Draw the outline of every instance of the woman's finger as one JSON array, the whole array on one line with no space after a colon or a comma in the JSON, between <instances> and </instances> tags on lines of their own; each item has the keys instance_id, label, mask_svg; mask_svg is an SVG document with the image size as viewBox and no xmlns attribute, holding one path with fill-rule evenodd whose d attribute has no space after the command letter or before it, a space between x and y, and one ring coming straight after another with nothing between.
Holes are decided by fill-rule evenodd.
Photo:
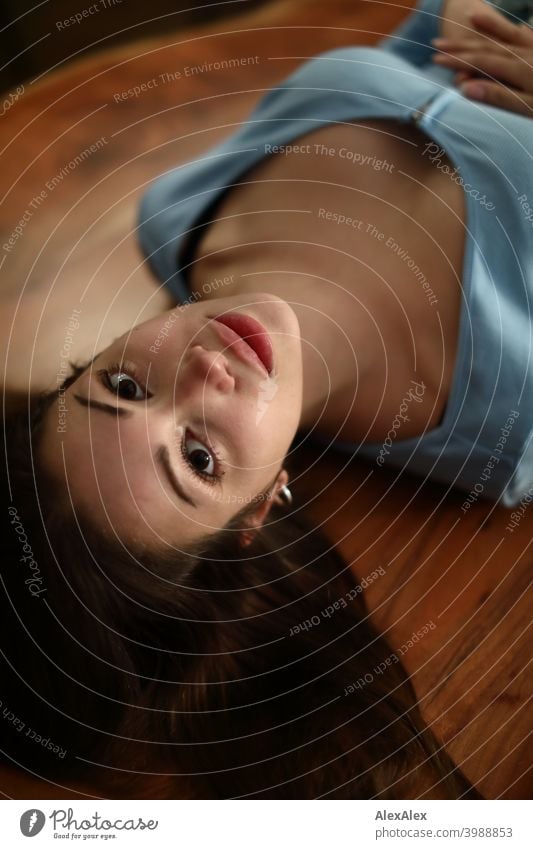
<instances>
[{"instance_id":1,"label":"woman's finger","mask_svg":"<svg viewBox=\"0 0 533 849\"><path fill-rule=\"evenodd\" d=\"M474 100L480 101L486 104L517 113L533 119L533 96L517 90L512 89L495 82L482 80L465 81L461 86L461 91L465 96Z\"/></svg>"},{"instance_id":2,"label":"woman's finger","mask_svg":"<svg viewBox=\"0 0 533 849\"><path fill-rule=\"evenodd\" d=\"M470 39L458 40L452 40L441 38L436 38L431 41L434 48L442 52L451 53L472 52L481 51L485 52L489 50L492 52L498 52L504 55L508 55L513 48L489 38L480 39L474 40Z\"/></svg>"},{"instance_id":3,"label":"woman's finger","mask_svg":"<svg viewBox=\"0 0 533 849\"><path fill-rule=\"evenodd\" d=\"M487 38L479 39L465 38L461 39L439 38L431 38L431 44L436 50L440 50L446 53L456 53L466 50L500 50L503 52L510 49L505 45L501 44L497 41Z\"/></svg>"},{"instance_id":4,"label":"woman's finger","mask_svg":"<svg viewBox=\"0 0 533 849\"><path fill-rule=\"evenodd\" d=\"M501 41L510 44L525 46L533 45L533 30L528 26L522 25L518 26L505 18L503 15L497 17L482 11L472 13L470 19L473 25L477 30L487 34L491 34Z\"/></svg>"},{"instance_id":5,"label":"woman's finger","mask_svg":"<svg viewBox=\"0 0 533 849\"><path fill-rule=\"evenodd\" d=\"M433 57L434 63L461 71L468 71L483 74L490 77L507 82L518 88L525 88L528 81L527 90L533 89L533 76L527 63L514 56L504 56L478 52L474 53L465 53L458 56L453 56L446 54L438 54Z\"/></svg>"}]
</instances>

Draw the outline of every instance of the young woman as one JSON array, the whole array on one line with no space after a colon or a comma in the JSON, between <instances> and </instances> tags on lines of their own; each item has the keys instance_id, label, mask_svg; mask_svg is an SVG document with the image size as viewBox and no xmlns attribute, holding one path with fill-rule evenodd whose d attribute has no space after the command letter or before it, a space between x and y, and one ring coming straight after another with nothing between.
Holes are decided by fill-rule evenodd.
<instances>
[{"instance_id":1,"label":"young woman","mask_svg":"<svg viewBox=\"0 0 533 849\"><path fill-rule=\"evenodd\" d=\"M444 11L449 52L440 54L429 43L439 35L440 2L425 2L380 49L342 48L317 56L268 94L240 130L208 154L163 176L146 194L141 207L139 236L155 273L180 303L199 297L215 300L236 293L250 299L265 291L288 300L299 319L303 359L303 406L299 426L343 449L471 491L482 486L484 495L512 507L533 484L533 373L530 363L530 300L533 272L533 123L533 32L526 24L516 26L482 2L467 4L480 29L447 20L465 17L465 5L449 0ZM463 69L465 95L453 82L453 68ZM520 92L484 77L500 75ZM230 284L213 290L210 279L230 279ZM467 98L480 89L486 93L482 103Z\"/></svg>"},{"instance_id":2,"label":"young woman","mask_svg":"<svg viewBox=\"0 0 533 849\"><path fill-rule=\"evenodd\" d=\"M214 151L162 178L143 199L140 240L175 305L126 333L39 401L28 415L8 418L4 431L5 483L3 665L4 751L9 758L51 774L86 775L90 765L103 764L111 778L103 793L155 796L388 797L476 795L424 726L400 662L382 637L373 632L345 563L291 509L289 449L298 433L353 449L363 441L370 455L469 489L485 474L485 493L514 503L532 476L526 453L532 395L527 353L527 297L531 282L528 172L522 173L533 125L522 115L472 103L451 84L451 73L433 67L429 38L438 35L440 3L426 4L380 49L347 48L319 56L266 96L240 132ZM484 25L500 33L493 50L512 53L519 66L532 34L492 13ZM464 62L464 44L474 53L483 38L468 23L467 36L448 53L449 64ZM452 36L466 24L448 0ZM527 79L513 103L527 103ZM503 446L500 431L514 412Z\"/></svg>"}]
</instances>

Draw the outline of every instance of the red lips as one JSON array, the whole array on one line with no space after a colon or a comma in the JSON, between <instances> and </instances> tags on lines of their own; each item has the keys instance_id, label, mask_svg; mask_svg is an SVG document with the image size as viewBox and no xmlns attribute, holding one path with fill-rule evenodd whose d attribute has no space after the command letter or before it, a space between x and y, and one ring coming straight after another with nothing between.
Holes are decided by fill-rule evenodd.
<instances>
[{"instance_id":1,"label":"red lips","mask_svg":"<svg viewBox=\"0 0 533 849\"><path fill-rule=\"evenodd\" d=\"M213 317L216 321L230 329L247 344L255 354L270 376L272 371L274 362L272 342L266 330L261 323L254 318L240 313L229 313Z\"/></svg>"}]
</instances>

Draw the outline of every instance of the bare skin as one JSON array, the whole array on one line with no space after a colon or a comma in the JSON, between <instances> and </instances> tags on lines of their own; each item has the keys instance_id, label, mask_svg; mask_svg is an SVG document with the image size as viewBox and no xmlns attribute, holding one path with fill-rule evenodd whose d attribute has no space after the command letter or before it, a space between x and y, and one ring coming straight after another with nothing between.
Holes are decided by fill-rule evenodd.
<instances>
[{"instance_id":1,"label":"bare skin","mask_svg":"<svg viewBox=\"0 0 533 849\"><path fill-rule=\"evenodd\" d=\"M255 511L242 530L242 543L249 543L254 529L264 522L279 490L288 480L283 462L298 425L301 404L301 367L299 330L296 317L286 302L267 293L253 299L236 297L219 299L216 309L207 301L165 313L132 329L107 347L46 413L43 439L39 446L41 463L59 484L66 482L69 496L80 510L107 533L143 545L184 546L220 530L242 509L255 503ZM272 339L274 368L269 376L259 361L243 359L221 334L214 317L223 313L242 314L257 319Z\"/></svg>"},{"instance_id":2,"label":"bare skin","mask_svg":"<svg viewBox=\"0 0 533 849\"><path fill-rule=\"evenodd\" d=\"M234 189L220 202L215 219L197 248L197 260L188 278L193 290L200 290L202 280L232 273L234 282L224 289L228 292L251 293L265 289L289 300L302 328L305 406L301 424L308 428L318 422L319 431L348 440L381 440L387 432L412 379L427 387L401 430L405 438L437 425L443 414L453 374L461 296L465 209L462 189L422 156L428 138L412 128L384 120L324 128L297 140L302 152L271 156L246 176L250 183ZM341 152L350 151L390 165L381 170L351 164ZM407 253L432 287L429 295L404 259ZM351 217L357 226L342 224L331 215Z\"/></svg>"},{"instance_id":3,"label":"bare skin","mask_svg":"<svg viewBox=\"0 0 533 849\"><path fill-rule=\"evenodd\" d=\"M323 434L351 441L383 439L412 380L424 388L420 403L412 406L402 426L402 439L437 427L445 411L454 369L460 308L465 219L463 190L422 156L428 139L411 126L384 121L360 121L353 124L322 129L296 142L310 145L310 153L269 156L249 176L253 182L232 191L220 202L217 217L197 247L196 261L188 278L192 292L199 292L205 278L233 274L233 283L213 292L189 309L194 312L221 298L229 298L238 309L261 299L262 294L287 301L300 333L300 364L288 379L287 390L301 367L301 399L295 391L289 406L271 404L269 426L274 428L275 412L286 425L282 438L262 460L265 473L248 479L244 490L251 496L270 481L296 429L316 427ZM8 352L7 390L36 391L53 386L58 362L57 341L71 307L86 287L84 279L67 293L56 292L46 310L48 324L40 324L43 302L37 292L18 305L14 299L6 305L2 338ZM92 287L84 302L84 317L70 353L73 360L99 356L109 361L114 340L142 321L158 321L173 305L171 296L141 269L110 305L110 280ZM108 451L110 433L118 440L117 423L108 422L108 430L95 431L96 417L80 429L81 411L76 409L77 425L68 429L67 448L74 459L95 435ZM109 492L107 500L117 507L112 522L129 529L138 520L139 503L124 484L124 504ZM167 425L154 414L144 432L144 466L136 461L135 474L139 480L148 473L154 435ZM154 528L162 514L158 507L170 510L162 528L167 538L174 531L180 536L166 493L150 501ZM123 470L123 448L106 453L105 469L115 483L132 472ZM52 421L46 450L57 474L61 472L63 435L54 438ZM355 165L340 153L342 148L389 164L386 169ZM202 518L197 532L231 519L230 509L218 509ZM407 254L429 282L432 300L402 258ZM463 21L464 7L451 0L445 5L446 28L454 16ZM173 339L191 369L191 336ZM176 413L169 393L159 404L157 414ZM79 474L81 499L89 466ZM357 221L356 226L339 223L333 214ZM333 150L333 156L316 152L315 144ZM29 327L37 341L35 349L27 344ZM261 504L257 514L258 525L268 510ZM286 479L281 474L272 490L274 494ZM101 499L94 478L94 501ZM236 490L242 491L243 481L234 481Z\"/></svg>"},{"instance_id":4,"label":"bare skin","mask_svg":"<svg viewBox=\"0 0 533 849\"><path fill-rule=\"evenodd\" d=\"M382 439L412 382L422 390L404 422L402 438L436 425L446 402L453 366L460 298L464 214L462 190L422 157L425 138L411 128L380 121L324 129L312 134L308 153L269 157L251 175L251 183L228 194L199 246L189 284L200 300L184 308L160 351L151 351L166 314L148 320L105 350L92 367L66 393L66 429L56 428L56 410L49 410L41 458L55 477L66 476L74 501L122 536L133 532L144 542L158 535L169 544L190 542L225 525L239 509L232 496L251 498L276 475L298 426L349 440ZM209 316L227 309L257 316L272 335L277 366L275 385L258 425L258 380L235 383L225 350L208 325ZM194 485L175 448L176 427L207 448L212 440L223 442L227 470L223 491L215 496L203 486ZM131 379L152 390L119 402L131 416L113 419L80 406L79 395L105 401L110 389L93 377L103 367L109 384L114 363L124 363L125 385L132 392ZM172 500L157 461L162 445L168 448L173 469L187 484L188 492L198 503L197 508ZM349 150L390 163L387 169L348 167L346 157L313 152L318 144L332 151ZM433 304L401 257L405 251L430 280ZM203 296L203 280L221 276L234 281ZM357 228L326 218L323 210L358 218ZM267 517L268 503L257 504L256 527ZM286 471L276 478L273 496L286 480ZM294 211L294 195L298 198L299 213Z\"/></svg>"},{"instance_id":5,"label":"bare skin","mask_svg":"<svg viewBox=\"0 0 533 849\"><path fill-rule=\"evenodd\" d=\"M434 46L443 52L434 56L435 63L458 71L455 80L465 95L488 104L511 111L529 118L533 118L533 29L525 24L516 25L488 8L471 16L472 29L464 34L434 39Z\"/></svg>"}]
</instances>

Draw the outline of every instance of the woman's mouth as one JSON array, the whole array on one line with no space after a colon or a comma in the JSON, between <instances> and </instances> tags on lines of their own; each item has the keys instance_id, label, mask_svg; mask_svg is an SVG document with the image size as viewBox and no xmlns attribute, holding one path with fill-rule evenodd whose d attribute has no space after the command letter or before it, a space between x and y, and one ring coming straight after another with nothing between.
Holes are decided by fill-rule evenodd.
<instances>
[{"instance_id":1,"label":"woman's mouth","mask_svg":"<svg viewBox=\"0 0 533 849\"><path fill-rule=\"evenodd\" d=\"M223 342L234 351L237 356L249 362L255 362L261 366L262 370L271 375L274 363L273 348L270 337L263 325L254 318L240 313L227 313L212 317L216 323L215 327Z\"/></svg>"}]
</instances>

